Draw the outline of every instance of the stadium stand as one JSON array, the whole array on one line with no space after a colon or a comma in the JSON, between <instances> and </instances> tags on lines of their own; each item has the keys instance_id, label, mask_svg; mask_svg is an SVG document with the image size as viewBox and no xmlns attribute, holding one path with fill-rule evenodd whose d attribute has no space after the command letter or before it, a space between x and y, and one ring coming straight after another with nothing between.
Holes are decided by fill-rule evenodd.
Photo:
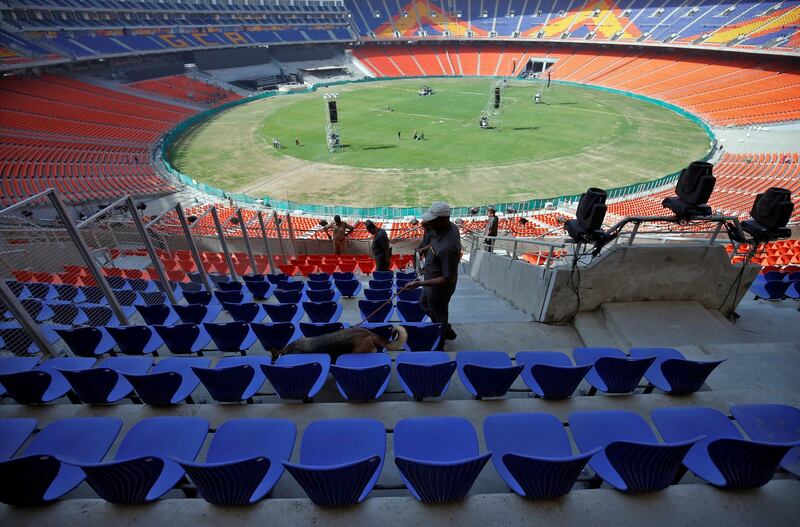
<instances>
[{"instance_id":1,"label":"stadium stand","mask_svg":"<svg viewBox=\"0 0 800 527\"><path fill-rule=\"evenodd\" d=\"M217 87L183 75L177 75L133 83L128 86L144 91L192 103L214 107L243 98L237 94L223 88Z\"/></svg>"},{"instance_id":2,"label":"stadium stand","mask_svg":"<svg viewBox=\"0 0 800 527\"><path fill-rule=\"evenodd\" d=\"M556 61L548 70L552 79L601 86L645 95L683 107L713 124L724 126L790 121L800 118L800 73L796 68L777 61L722 57L690 57L677 52L670 53L643 51L632 53L613 50L577 49L573 51L534 45L506 44L499 53L497 46L463 45L448 44L435 48L438 64L453 64L455 75L510 75L516 62L515 74L521 74L528 60L546 59ZM390 77L418 75L417 47L413 46L366 46L354 49L354 55L379 77ZM430 59L431 47L424 46L421 53L427 58L423 63L432 71L422 70L425 75L440 74L442 68ZM451 74L445 66L445 74Z\"/></svg>"}]
</instances>

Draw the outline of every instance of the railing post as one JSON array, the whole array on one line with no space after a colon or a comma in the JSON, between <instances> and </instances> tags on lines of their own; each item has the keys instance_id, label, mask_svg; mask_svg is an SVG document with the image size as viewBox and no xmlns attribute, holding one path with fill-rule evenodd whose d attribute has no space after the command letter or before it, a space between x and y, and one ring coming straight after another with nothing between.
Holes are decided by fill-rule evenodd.
<instances>
[{"instance_id":1,"label":"railing post","mask_svg":"<svg viewBox=\"0 0 800 527\"><path fill-rule=\"evenodd\" d=\"M276 232L281 252L281 257L284 265L287 264L286 253L283 241L280 222L278 216L277 211L273 211L273 217L274 223L276 227Z\"/></svg>"},{"instance_id":2,"label":"railing post","mask_svg":"<svg viewBox=\"0 0 800 527\"><path fill-rule=\"evenodd\" d=\"M292 220L290 213L286 213L287 222L287 226L289 237L292 247L292 251L295 255L300 254L297 249L294 232Z\"/></svg>"},{"instance_id":3,"label":"railing post","mask_svg":"<svg viewBox=\"0 0 800 527\"><path fill-rule=\"evenodd\" d=\"M256 264L253 254L246 225L244 221L242 210L241 208L237 208L237 215L242 232L244 243L249 257L251 269L253 274L258 274L258 270Z\"/></svg>"},{"instance_id":4,"label":"railing post","mask_svg":"<svg viewBox=\"0 0 800 527\"><path fill-rule=\"evenodd\" d=\"M212 288L201 258L193 239L191 231L187 221L181 204L179 202L175 204L175 209L191 252L193 258L199 274L207 291L211 291Z\"/></svg>"},{"instance_id":5,"label":"railing post","mask_svg":"<svg viewBox=\"0 0 800 527\"><path fill-rule=\"evenodd\" d=\"M121 324L126 325L130 324L127 318L111 288L91 254L91 252L70 218L58 195L53 191L49 197L71 239L77 248L97 285L101 290L108 302L110 307Z\"/></svg>"},{"instance_id":6,"label":"railing post","mask_svg":"<svg viewBox=\"0 0 800 527\"><path fill-rule=\"evenodd\" d=\"M126 203L135 225L142 239L157 275L167 296L172 304L177 303L172 287L165 273L160 259L157 253L137 212L136 206L130 196L127 196Z\"/></svg>"},{"instance_id":7,"label":"railing post","mask_svg":"<svg viewBox=\"0 0 800 527\"><path fill-rule=\"evenodd\" d=\"M512 260L514 260L518 259L517 253L518 247L518 242L515 240L513 243L512 256Z\"/></svg>"},{"instance_id":8,"label":"railing post","mask_svg":"<svg viewBox=\"0 0 800 527\"><path fill-rule=\"evenodd\" d=\"M3 304L10 312L23 329L46 356L55 357L57 353L50 343L44 336L41 330L41 326L35 321L19 302L19 301L7 285L4 280L0 280L0 300Z\"/></svg>"},{"instance_id":9,"label":"railing post","mask_svg":"<svg viewBox=\"0 0 800 527\"><path fill-rule=\"evenodd\" d=\"M259 223L261 230L269 265L269 270L271 274L275 274L274 263L269 243L264 220L262 212L258 211L257 215L258 217Z\"/></svg>"},{"instance_id":10,"label":"railing post","mask_svg":"<svg viewBox=\"0 0 800 527\"><path fill-rule=\"evenodd\" d=\"M634 240L638 232L639 228L641 224L637 222L634 226L628 241L628 246L632 246L634 242Z\"/></svg>"},{"instance_id":11,"label":"railing post","mask_svg":"<svg viewBox=\"0 0 800 527\"><path fill-rule=\"evenodd\" d=\"M230 277L232 281L236 281L237 277L233 263L226 242L223 229L215 205L211 209L212 217L216 228L222 250L224 254L229 270Z\"/></svg>"},{"instance_id":12,"label":"railing post","mask_svg":"<svg viewBox=\"0 0 800 527\"><path fill-rule=\"evenodd\" d=\"M713 246L715 242L716 239L720 233L723 227L723 221L718 221L717 226L710 240L709 241L709 246Z\"/></svg>"}]
</instances>

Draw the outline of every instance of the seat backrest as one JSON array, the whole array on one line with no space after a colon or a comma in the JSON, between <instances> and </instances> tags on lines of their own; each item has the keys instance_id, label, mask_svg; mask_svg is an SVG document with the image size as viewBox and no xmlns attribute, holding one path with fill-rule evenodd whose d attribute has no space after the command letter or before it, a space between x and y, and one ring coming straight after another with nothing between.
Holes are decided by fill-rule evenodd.
<instances>
[{"instance_id":1,"label":"seat backrest","mask_svg":"<svg viewBox=\"0 0 800 527\"><path fill-rule=\"evenodd\" d=\"M451 417L420 417L401 419L394 427L394 455L421 461L444 462L455 461L479 455L479 446L476 432L468 420L461 417Z\"/></svg>"},{"instance_id":2,"label":"seat backrest","mask_svg":"<svg viewBox=\"0 0 800 527\"><path fill-rule=\"evenodd\" d=\"M385 457L386 445L386 434L383 424L379 421L372 419L331 419L311 422L303 434L300 453L300 463L306 465L326 466L342 464L362 459L369 456L376 456Z\"/></svg>"}]
</instances>

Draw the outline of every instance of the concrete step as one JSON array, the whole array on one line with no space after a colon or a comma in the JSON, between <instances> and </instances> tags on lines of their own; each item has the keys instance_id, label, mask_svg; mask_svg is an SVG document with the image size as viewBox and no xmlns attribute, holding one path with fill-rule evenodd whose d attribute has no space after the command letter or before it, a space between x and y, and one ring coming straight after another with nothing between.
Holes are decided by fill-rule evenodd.
<instances>
[{"instance_id":1,"label":"concrete step","mask_svg":"<svg viewBox=\"0 0 800 527\"><path fill-rule=\"evenodd\" d=\"M405 527L409 525L455 526L462 527L547 525L552 526L589 526L612 525L619 527L671 527L677 525L688 527L724 526L729 527L767 527L792 525L800 515L800 481L784 479L771 481L761 488L747 491L724 491L705 484L679 484L658 492L631 495L606 488L574 490L559 500L530 501L511 493L479 494L474 492L463 502L437 506L425 505L410 497L380 497L380 491L373 491L362 504L346 509L324 509L316 507L307 499L266 499L249 507L217 507L199 499L165 499L145 505L125 506L114 505L98 499L65 499L40 508L28 508L0 506L0 523L17 527L58 527L85 523L89 519L121 527L161 526L168 520L173 527L238 524L296 527L300 525L324 525L328 527L354 527L380 525L384 527ZM292 477L285 473L282 480Z\"/></svg>"}]
</instances>

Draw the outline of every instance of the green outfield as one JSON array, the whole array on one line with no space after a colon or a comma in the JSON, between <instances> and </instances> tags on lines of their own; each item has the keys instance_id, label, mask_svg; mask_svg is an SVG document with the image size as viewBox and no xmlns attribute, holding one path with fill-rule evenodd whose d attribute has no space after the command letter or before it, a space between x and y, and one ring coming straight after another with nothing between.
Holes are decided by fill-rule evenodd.
<instances>
[{"instance_id":1,"label":"green outfield","mask_svg":"<svg viewBox=\"0 0 800 527\"><path fill-rule=\"evenodd\" d=\"M656 178L679 169L708 152L710 140L697 124L661 106L598 90L554 84L548 89L538 83L512 82L505 91L501 130L481 130L478 123L494 79L430 79L351 84L307 94L267 98L230 109L193 128L177 141L170 155L176 169L202 182L230 191L309 203L372 206L421 205L440 198L462 206L578 193L588 186L613 187ZM324 93L338 92L342 151L331 155L326 148ZM435 94L421 98L416 92L423 83L433 87ZM535 92L541 91L545 104L533 104ZM414 129L424 134L422 142L411 139ZM279 151L270 145L275 137L285 146Z\"/></svg>"}]
</instances>

